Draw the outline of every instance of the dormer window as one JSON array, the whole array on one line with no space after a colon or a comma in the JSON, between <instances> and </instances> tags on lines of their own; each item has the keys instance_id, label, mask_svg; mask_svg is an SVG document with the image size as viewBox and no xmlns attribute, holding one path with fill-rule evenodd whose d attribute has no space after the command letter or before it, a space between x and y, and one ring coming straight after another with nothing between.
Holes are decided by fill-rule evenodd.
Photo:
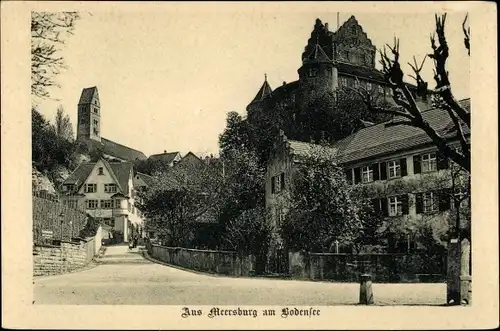
<instances>
[{"instance_id":1,"label":"dormer window","mask_svg":"<svg viewBox=\"0 0 500 331\"><path fill-rule=\"evenodd\" d=\"M103 167L99 167L98 170L98 175L104 175L103 171Z\"/></svg>"}]
</instances>

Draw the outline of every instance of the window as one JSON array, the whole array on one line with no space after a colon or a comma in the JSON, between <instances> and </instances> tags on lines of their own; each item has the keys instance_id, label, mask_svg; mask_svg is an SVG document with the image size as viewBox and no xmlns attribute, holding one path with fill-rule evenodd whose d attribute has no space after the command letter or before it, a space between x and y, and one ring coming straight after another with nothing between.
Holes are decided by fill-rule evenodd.
<instances>
[{"instance_id":1,"label":"window","mask_svg":"<svg viewBox=\"0 0 500 331\"><path fill-rule=\"evenodd\" d=\"M430 213L437 212L438 210L438 195L433 192L428 192L423 194L423 200L422 198L423 204L423 209L424 213Z\"/></svg>"},{"instance_id":2,"label":"window","mask_svg":"<svg viewBox=\"0 0 500 331\"><path fill-rule=\"evenodd\" d=\"M371 82L367 82L366 84L366 88L369 92L370 91L372 90L372 86Z\"/></svg>"},{"instance_id":3,"label":"window","mask_svg":"<svg viewBox=\"0 0 500 331\"><path fill-rule=\"evenodd\" d=\"M403 213L403 206L402 199L398 197L391 197L388 199L389 205L389 216L395 216L402 215Z\"/></svg>"},{"instance_id":4,"label":"window","mask_svg":"<svg viewBox=\"0 0 500 331\"><path fill-rule=\"evenodd\" d=\"M275 189L276 193L280 192L281 190L281 180L280 176L276 176L275 179Z\"/></svg>"},{"instance_id":5,"label":"window","mask_svg":"<svg viewBox=\"0 0 500 331\"><path fill-rule=\"evenodd\" d=\"M285 182L284 173L282 173L280 174L272 177L271 181L272 187L272 193L278 193L282 191L285 187Z\"/></svg>"},{"instance_id":6,"label":"window","mask_svg":"<svg viewBox=\"0 0 500 331\"><path fill-rule=\"evenodd\" d=\"M428 153L430 154L425 154L421 156L421 168L422 172L426 172L435 171L437 170L436 153Z\"/></svg>"},{"instance_id":7,"label":"window","mask_svg":"<svg viewBox=\"0 0 500 331\"><path fill-rule=\"evenodd\" d=\"M400 161L398 160L396 161L390 161L387 163L388 169L388 178L396 178L401 176L401 170Z\"/></svg>"},{"instance_id":8,"label":"window","mask_svg":"<svg viewBox=\"0 0 500 331\"><path fill-rule=\"evenodd\" d=\"M311 77L316 77L318 72L318 69L316 68L310 68L308 72L308 76Z\"/></svg>"},{"instance_id":9,"label":"window","mask_svg":"<svg viewBox=\"0 0 500 331\"><path fill-rule=\"evenodd\" d=\"M98 204L99 204L98 200L90 199L92 200L86 200L86 208L89 209L94 209L98 208Z\"/></svg>"},{"instance_id":10,"label":"window","mask_svg":"<svg viewBox=\"0 0 500 331\"><path fill-rule=\"evenodd\" d=\"M95 193L97 190L97 185L95 184L85 184L85 193Z\"/></svg>"},{"instance_id":11,"label":"window","mask_svg":"<svg viewBox=\"0 0 500 331\"><path fill-rule=\"evenodd\" d=\"M384 94L384 87L379 85L378 88L379 95L380 94Z\"/></svg>"},{"instance_id":12,"label":"window","mask_svg":"<svg viewBox=\"0 0 500 331\"><path fill-rule=\"evenodd\" d=\"M371 182L374 180L373 177L373 171L371 167L363 167L362 170L362 182L365 183Z\"/></svg>"},{"instance_id":13,"label":"window","mask_svg":"<svg viewBox=\"0 0 500 331\"><path fill-rule=\"evenodd\" d=\"M119 200L114 200L114 208L121 208L121 201Z\"/></svg>"},{"instance_id":14,"label":"window","mask_svg":"<svg viewBox=\"0 0 500 331\"><path fill-rule=\"evenodd\" d=\"M355 88L359 88L359 83L358 79L355 79L354 82L354 86Z\"/></svg>"},{"instance_id":15,"label":"window","mask_svg":"<svg viewBox=\"0 0 500 331\"><path fill-rule=\"evenodd\" d=\"M78 205L78 201L73 199L69 199L71 200L63 200L63 205L65 205L69 207L70 208L76 209Z\"/></svg>"},{"instance_id":16,"label":"window","mask_svg":"<svg viewBox=\"0 0 500 331\"><path fill-rule=\"evenodd\" d=\"M340 86L347 86L347 78L345 77L340 77L339 83L340 81Z\"/></svg>"},{"instance_id":17,"label":"window","mask_svg":"<svg viewBox=\"0 0 500 331\"><path fill-rule=\"evenodd\" d=\"M73 192L75 189L75 185L73 184L68 184L64 185L64 190L68 192Z\"/></svg>"},{"instance_id":18,"label":"window","mask_svg":"<svg viewBox=\"0 0 500 331\"><path fill-rule=\"evenodd\" d=\"M104 191L107 193L115 193L117 190L116 184L104 184Z\"/></svg>"},{"instance_id":19,"label":"window","mask_svg":"<svg viewBox=\"0 0 500 331\"><path fill-rule=\"evenodd\" d=\"M131 209L131 204L132 203L128 202L128 210L130 213Z\"/></svg>"},{"instance_id":20,"label":"window","mask_svg":"<svg viewBox=\"0 0 500 331\"><path fill-rule=\"evenodd\" d=\"M98 170L98 175L104 175L103 171L103 167L99 167Z\"/></svg>"},{"instance_id":21,"label":"window","mask_svg":"<svg viewBox=\"0 0 500 331\"><path fill-rule=\"evenodd\" d=\"M282 225L284 223L285 215L284 211L281 209L279 209L278 214L278 225Z\"/></svg>"},{"instance_id":22,"label":"window","mask_svg":"<svg viewBox=\"0 0 500 331\"><path fill-rule=\"evenodd\" d=\"M113 200L101 200L101 208L106 209L112 209L113 207Z\"/></svg>"}]
</instances>

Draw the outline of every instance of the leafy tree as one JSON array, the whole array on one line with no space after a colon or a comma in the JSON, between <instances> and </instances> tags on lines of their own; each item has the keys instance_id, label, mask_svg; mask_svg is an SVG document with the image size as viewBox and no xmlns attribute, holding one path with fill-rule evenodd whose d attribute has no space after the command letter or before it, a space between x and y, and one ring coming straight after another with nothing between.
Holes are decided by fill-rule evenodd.
<instances>
[{"instance_id":1,"label":"leafy tree","mask_svg":"<svg viewBox=\"0 0 500 331\"><path fill-rule=\"evenodd\" d=\"M306 102L304 107L298 112L294 126L298 129L291 129L289 134L290 138L302 141L308 141L312 140L317 142L324 140L331 143L342 139L353 133L362 127L362 121L374 123L380 123L391 119L389 114L370 113L366 105L361 98L357 94L347 90L339 92L327 92L316 97ZM376 102L382 104L382 100Z\"/></svg>"},{"instance_id":2,"label":"leafy tree","mask_svg":"<svg viewBox=\"0 0 500 331\"><path fill-rule=\"evenodd\" d=\"M70 141L74 141L73 127L69 117L69 115L65 114L64 109L61 104L57 110L54 126L56 135L61 138Z\"/></svg>"},{"instance_id":3,"label":"leafy tree","mask_svg":"<svg viewBox=\"0 0 500 331\"><path fill-rule=\"evenodd\" d=\"M168 235L170 245L188 245L192 238L193 227L196 221L210 211L219 194L222 174L219 165L215 162L211 163L194 164L188 163L178 164L164 172L157 173L153 184L145 191L138 192L140 202L137 207L148 217L147 227L149 232L153 230L162 235Z\"/></svg>"},{"instance_id":4,"label":"leafy tree","mask_svg":"<svg viewBox=\"0 0 500 331\"><path fill-rule=\"evenodd\" d=\"M333 241L338 240L341 246L353 248L363 228L363 219L366 208L356 197L353 191L353 187L348 183L342 168L338 166L328 148L318 148L309 155L302 157L298 168L293 176L288 212L281 227L281 234L287 246L293 249L315 252L328 251Z\"/></svg>"},{"instance_id":5,"label":"leafy tree","mask_svg":"<svg viewBox=\"0 0 500 331\"><path fill-rule=\"evenodd\" d=\"M61 47L64 43L67 36L73 34L76 22L80 17L79 13L75 12L32 12L31 19L31 94L38 98L45 98L50 97L49 87L59 87L55 80L55 76L59 74L61 70L66 68L64 58L60 55Z\"/></svg>"}]
</instances>

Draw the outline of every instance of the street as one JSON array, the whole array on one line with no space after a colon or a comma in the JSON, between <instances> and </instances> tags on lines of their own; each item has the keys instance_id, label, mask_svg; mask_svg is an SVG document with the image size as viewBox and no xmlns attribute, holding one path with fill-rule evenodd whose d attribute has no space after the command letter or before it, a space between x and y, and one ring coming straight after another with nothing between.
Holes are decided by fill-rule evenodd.
<instances>
[{"instance_id":1,"label":"street","mask_svg":"<svg viewBox=\"0 0 500 331\"><path fill-rule=\"evenodd\" d=\"M87 270L56 276L38 277L34 278L34 304L125 305L311 305L317 306L326 305L352 305L358 303L359 284L334 283L258 278L237 278L208 275L180 270L176 268L154 263L146 259L136 250L129 252L126 245L108 246L105 256L100 259L97 266ZM446 291L446 284L373 284L375 304L380 305L441 305L445 303Z\"/></svg>"}]
</instances>

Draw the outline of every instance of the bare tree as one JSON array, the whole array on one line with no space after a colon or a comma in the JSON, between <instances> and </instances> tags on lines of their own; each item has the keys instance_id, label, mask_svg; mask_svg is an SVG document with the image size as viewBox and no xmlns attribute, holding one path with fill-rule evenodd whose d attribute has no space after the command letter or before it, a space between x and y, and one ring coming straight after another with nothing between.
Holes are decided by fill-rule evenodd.
<instances>
[{"instance_id":1,"label":"bare tree","mask_svg":"<svg viewBox=\"0 0 500 331\"><path fill-rule=\"evenodd\" d=\"M60 87L53 78L66 68L63 56L60 55L61 46L65 44L65 39L68 35L72 35L75 28L76 21L80 18L80 14L76 12L32 12L31 19L31 91L32 95L38 98L46 98L50 97L49 87Z\"/></svg>"},{"instance_id":2,"label":"bare tree","mask_svg":"<svg viewBox=\"0 0 500 331\"><path fill-rule=\"evenodd\" d=\"M392 60L387 54L386 49L380 50L382 69L386 81L393 91L393 100L397 106L390 108L377 106L373 101L373 96L364 89L356 89L357 93L362 97L371 112L391 114L397 117L386 125L406 125L422 129L431 139L443 155L449 158L468 172L470 172L470 145L464 133L464 126L470 129L470 111L460 104L453 95L446 67L446 61L449 55L449 50L445 35L445 28L446 14L441 16L435 15L436 32L439 45L436 45L435 33L430 38L432 53L428 55L434 62L434 79L437 85L432 92L427 89L427 83L422 78L420 73L425 62L425 56L419 66L414 56L414 64L408 63L416 75L411 77L417 81L417 95L424 96L430 92L433 99L434 106L446 110L452 120L456 134L456 138L461 144L456 149L449 140L429 124L422 115L422 111L417 104L407 85L403 80L404 75L399 62L399 40L395 38L393 47L387 45L393 56ZM467 15L462 25L465 36L464 43L470 55L470 28L466 29Z\"/></svg>"},{"instance_id":3,"label":"bare tree","mask_svg":"<svg viewBox=\"0 0 500 331\"><path fill-rule=\"evenodd\" d=\"M61 138L65 139L69 141L73 141L74 140L72 123L71 122L68 114L65 114L64 109L62 105L59 105L57 111L55 118L55 122L54 124L56 135Z\"/></svg>"}]
</instances>

